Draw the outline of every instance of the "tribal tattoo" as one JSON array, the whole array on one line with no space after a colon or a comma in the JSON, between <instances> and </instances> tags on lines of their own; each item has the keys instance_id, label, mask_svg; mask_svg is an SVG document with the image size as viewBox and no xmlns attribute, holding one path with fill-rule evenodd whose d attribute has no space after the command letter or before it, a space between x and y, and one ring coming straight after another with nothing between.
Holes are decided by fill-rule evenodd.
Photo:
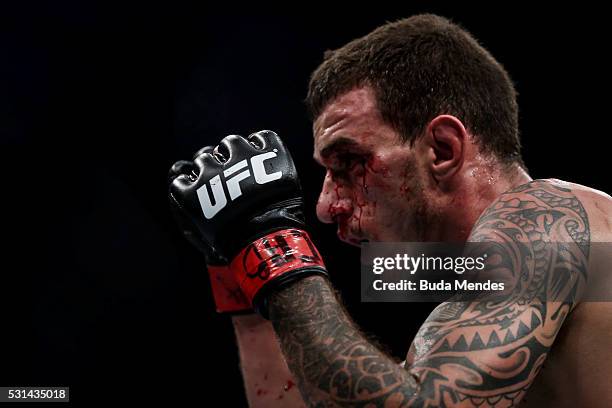
<instances>
[{"instance_id":1,"label":"tribal tattoo","mask_svg":"<svg viewBox=\"0 0 612 408\"><path fill-rule=\"evenodd\" d=\"M571 190L547 181L536 180L503 194L487 209L476 223L469 240L482 244L489 254L486 272L511 284L505 293L494 297L446 302L436 308L422 326L410 347L405 369L400 367L362 335L344 310L326 279L317 276L304 279L275 294L270 301L270 315L290 369L297 379L303 398L309 406L326 407L473 407L514 407L519 403L541 368L563 322L575 305L586 283L590 241L590 232L586 211Z\"/></svg>"}]
</instances>

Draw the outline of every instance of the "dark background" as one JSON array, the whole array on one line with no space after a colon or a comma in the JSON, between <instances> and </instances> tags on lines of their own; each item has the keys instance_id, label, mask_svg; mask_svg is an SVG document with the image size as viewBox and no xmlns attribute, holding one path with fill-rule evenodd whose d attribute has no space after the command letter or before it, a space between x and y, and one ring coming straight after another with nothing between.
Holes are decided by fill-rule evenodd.
<instances>
[{"instance_id":1,"label":"dark background","mask_svg":"<svg viewBox=\"0 0 612 408\"><path fill-rule=\"evenodd\" d=\"M313 234L350 311L364 330L378 337L396 357L403 357L416 330L433 305L360 304L358 251L337 241L333 226L324 226L315 219L314 206L324 172L312 163L311 126L302 103L310 72L319 64L326 49L333 49L387 21L426 11L442 14L467 27L507 67L520 93L521 125L525 160L533 177L556 177L612 192L608 166L608 81L606 25L600 10L510 8L497 4L493 7L417 6L390 9L354 8L334 11L314 5L288 10L248 10L236 5L233 10L220 11L179 3L115 5L64 1L44 3L25 3L0 13L0 168L2 172L2 359L0 365L0 385L70 385L72 402L175 401L222 399L230 406L245 406L232 328L229 317L215 314L202 259L181 237L170 216L166 199L166 175L170 164L231 133L246 135L258 129L274 129L285 138L301 174Z\"/></svg>"}]
</instances>

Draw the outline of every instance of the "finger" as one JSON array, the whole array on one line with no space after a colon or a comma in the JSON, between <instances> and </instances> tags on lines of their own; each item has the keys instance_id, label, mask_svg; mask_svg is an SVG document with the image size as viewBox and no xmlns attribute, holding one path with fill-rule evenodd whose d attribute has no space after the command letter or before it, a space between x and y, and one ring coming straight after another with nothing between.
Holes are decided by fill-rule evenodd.
<instances>
[{"instance_id":1,"label":"finger","mask_svg":"<svg viewBox=\"0 0 612 408\"><path fill-rule=\"evenodd\" d=\"M195 165L189 161L181 160L174 163L171 167L168 173L168 178L169 184L180 175L184 174L187 175L195 169Z\"/></svg>"},{"instance_id":2,"label":"finger","mask_svg":"<svg viewBox=\"0 0 612 408\"><path fill-rule=\"evenodd\" d=\"M269 148L271 139L278 139L278 135L274 132L269 130L262 130L251 134L246 138L252 145L261 150Z\"/></svg>"},{"instance_id":3,"label":"finger","mask_svg":"<svg viewBox=\"0 0 612 408\"><path fill-rule=\"evenodd\" d=\"M209 152L204 152L195 157L194 162L193 162L196 168L193 172L199 176L204 173L204 169L218 168L222 166L221 162Z\"/></svg>"},{"instance_id":4,"label":"finger","mask_svg":"<svg viewBox=\"0 0 612 408\"><path fill-rule=\"evenodd\" d=\"M222 154L226 159L227 162L232 162L234 152L244 152L249 150L253 151L255 149L253 145L243 137L238 135L229 135L224 138L216 148L215 150Z\"/></svg>"},{"instance_id":5,"label":"finger","mask_svg":"<svg viewBox=\"0 0 612 408\"><path fill-rule=\"evenodd\" d=\"M176 195L180 195L194 183L193 178L186 174L180 174L173 179L170 183L169 187L169 191L171 196Z\"/></svg>"},{"instance_id":6,"label":"finger","mask_svg":"<svg viewBox=\"0 0 612 408\"><path fill-rule=\"evenodd\" d=\"M214 146L205 146L196 152L193 156L194 161L198 156L199 156L205 153L212 153Z\"/></svg>"}]
</instances>

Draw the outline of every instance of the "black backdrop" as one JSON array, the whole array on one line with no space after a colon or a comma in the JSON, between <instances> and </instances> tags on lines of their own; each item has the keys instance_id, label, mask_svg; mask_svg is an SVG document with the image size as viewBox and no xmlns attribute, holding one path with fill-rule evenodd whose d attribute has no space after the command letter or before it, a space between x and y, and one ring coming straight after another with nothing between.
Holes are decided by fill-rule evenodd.
<instances>
[{"instance_id":1,"label":"black backdrop","mask_svg":"<svg viewBox=\"0 0 612 408\"><path fill-rule=\"evenodd\" d=\"M314 207L323 174L312 161L311 129L302 102L310 72L318 65L325 50L335 48L387 21L425 11L440 13L463 24L506 66L518 86L525 160L533 177L555 177L586 184L610 193L607 102L606 25L601 10L509 8L503 5L473 8L442 6L331 10L312 5L281 14L280 10L246 10L240 7L224 12L178 3L108 5L63 1L22 5L0 13L0 164L2 172L2 361L0 365L0 385L71 385L72 402L154 401L225 400L228 406L245 406L232 328L227 316L215 315L201 256L184 241L172 222L166 200L166 172L171 163L230 133L245 134L266 128L278 131L289 145L301 174L313 234L351 313L364 330L378 337L398 357L405 353L414 333L433 305L360 304L358 251L336 241L333 227L317 222Z\"/></svg>"}]
</instances>

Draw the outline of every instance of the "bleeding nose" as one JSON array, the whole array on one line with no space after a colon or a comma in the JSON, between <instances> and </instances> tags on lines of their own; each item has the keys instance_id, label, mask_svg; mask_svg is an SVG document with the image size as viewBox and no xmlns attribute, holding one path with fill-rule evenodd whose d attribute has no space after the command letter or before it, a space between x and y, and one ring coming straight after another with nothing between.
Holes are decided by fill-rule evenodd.
<instances>
[{"instance_id":1,"label":"bleeding nose","mask_svg":"<svg viewBox=\"0 0 612 408\"><path fill-rule=\"evenodd\" d=\"M316 210L318 219L324 223L330 223L337 222L337 218L345 217L346 218L350 217L353 211L352 201L350 199L347 195L347 188L343 186L333 179L328 170L326 175L318 201Z\"/></svg>"}]
</instances>

